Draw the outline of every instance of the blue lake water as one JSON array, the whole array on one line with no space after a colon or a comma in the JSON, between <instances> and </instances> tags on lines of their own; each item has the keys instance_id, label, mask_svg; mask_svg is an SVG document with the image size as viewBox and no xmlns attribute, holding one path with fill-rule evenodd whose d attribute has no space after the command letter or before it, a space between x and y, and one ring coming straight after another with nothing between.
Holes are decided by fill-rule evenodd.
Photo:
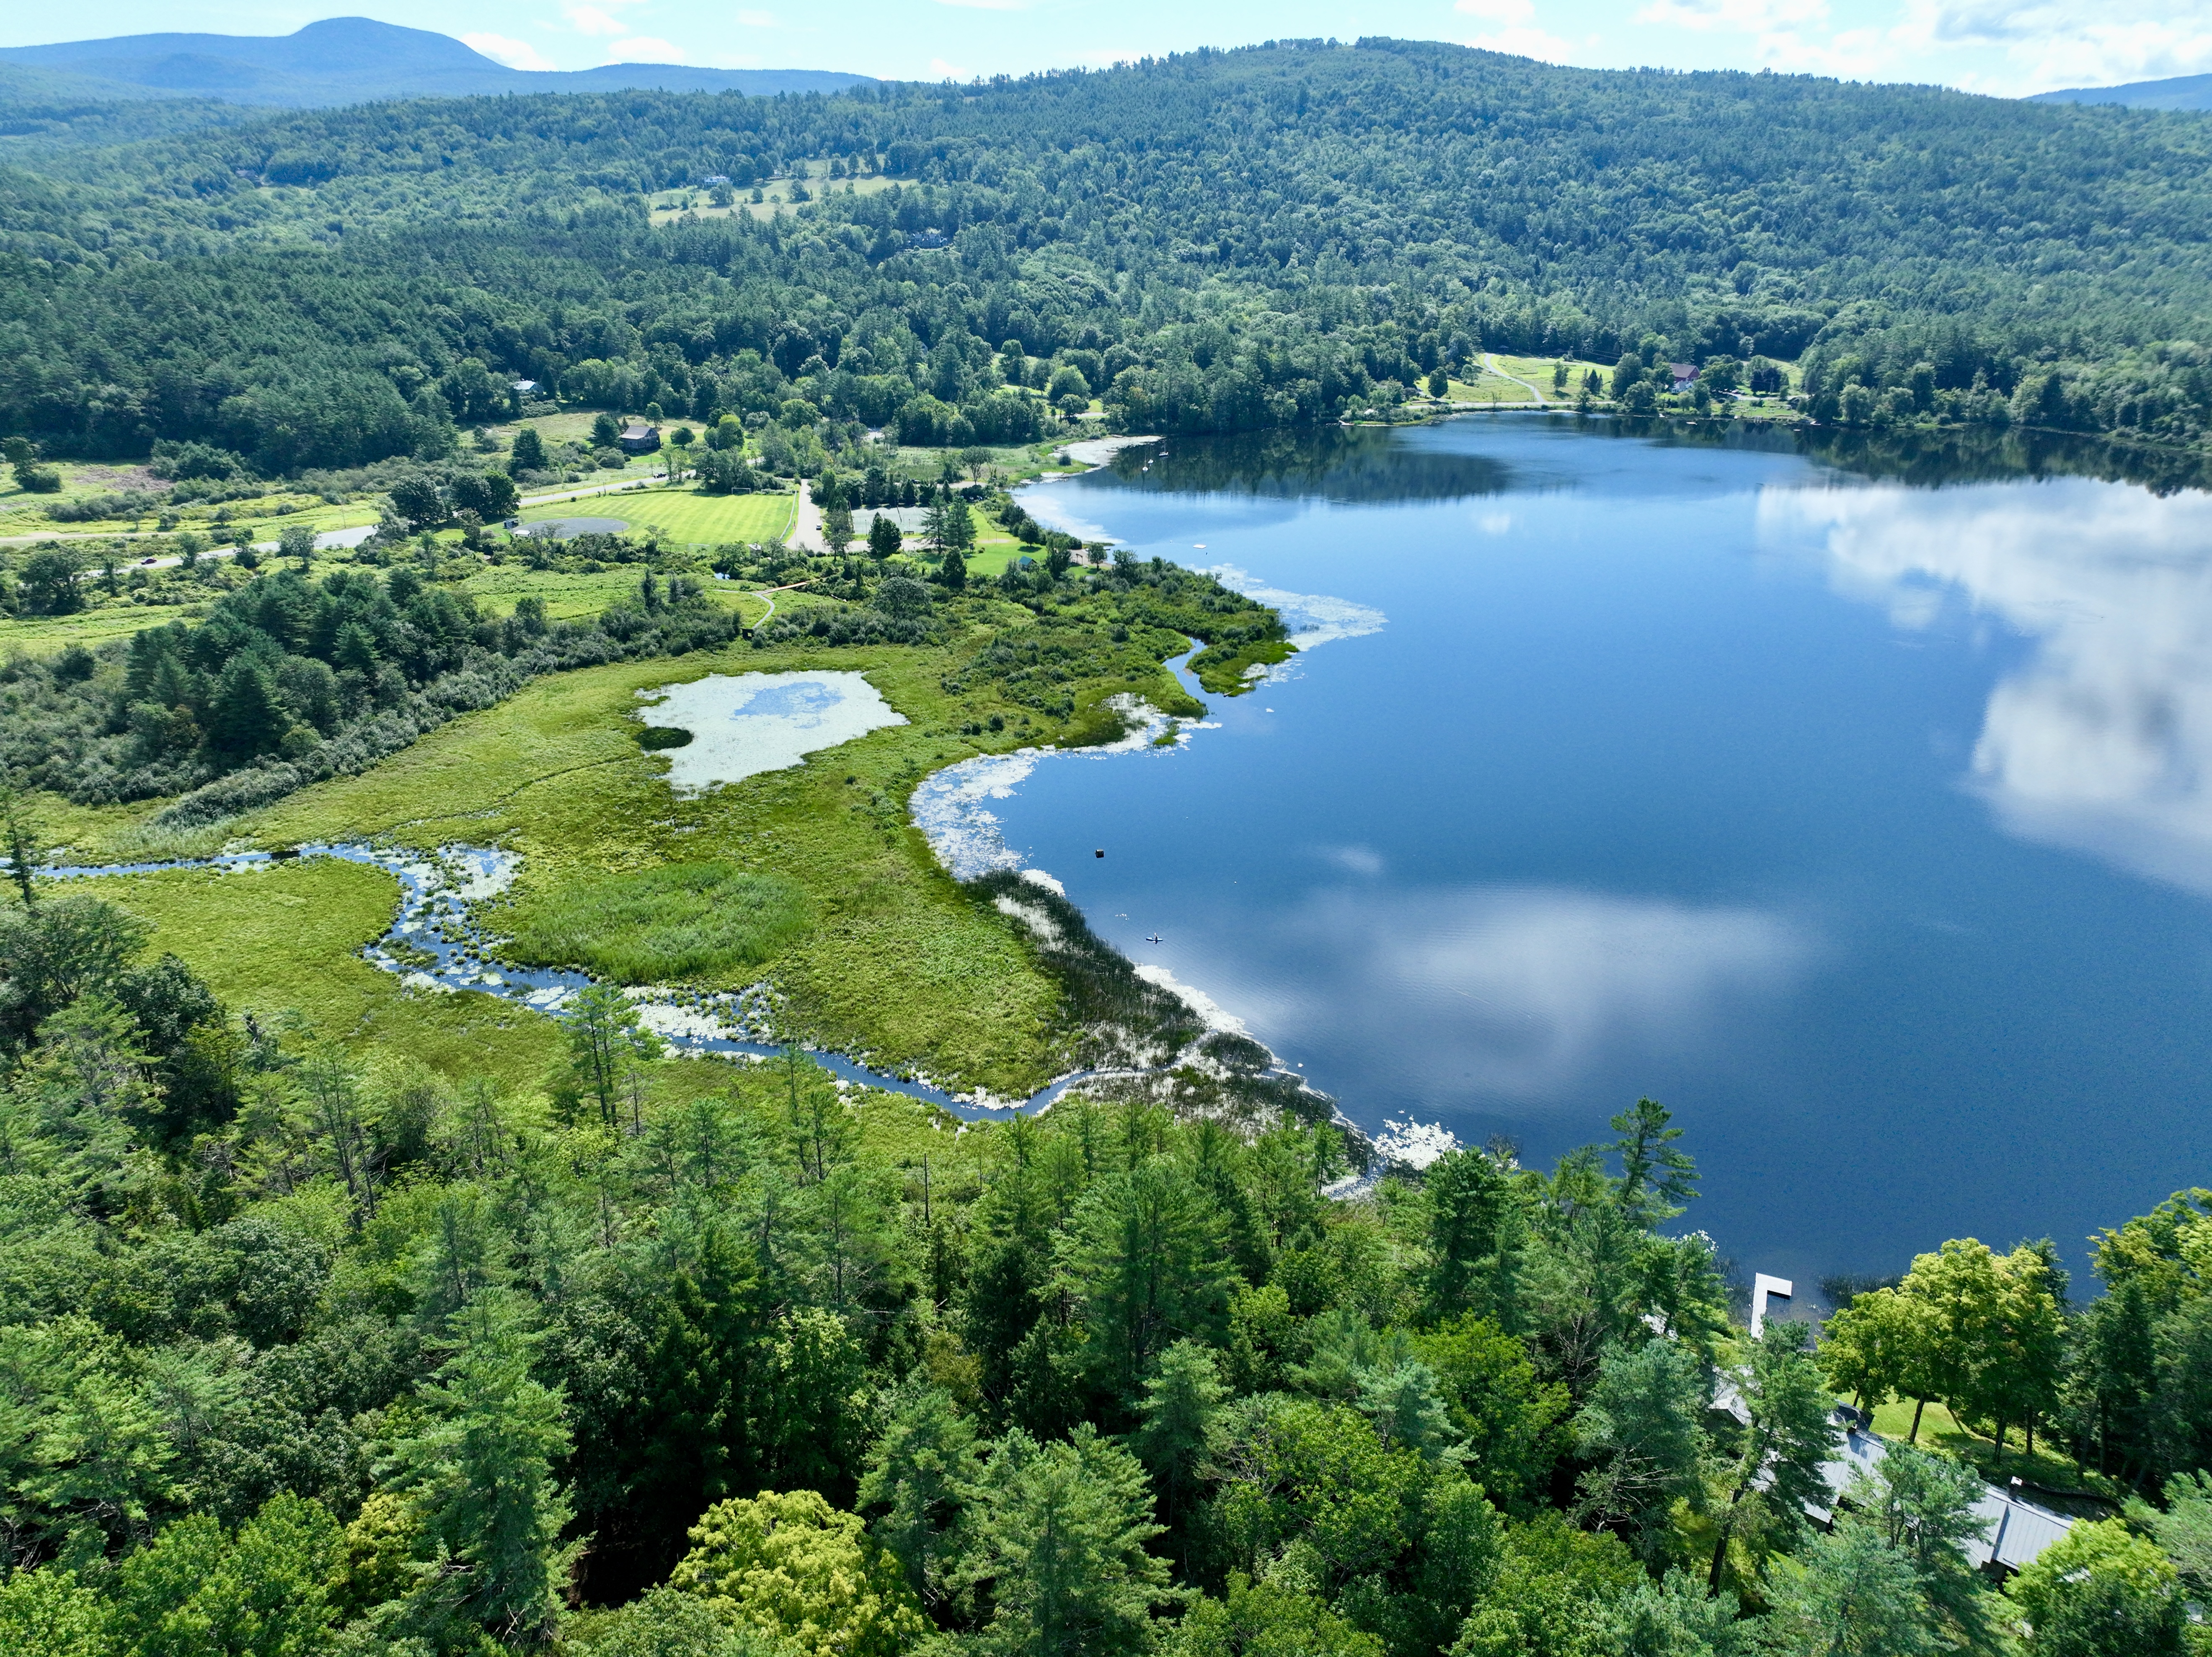
<instances>
[{"instance_id":1,"label":"blue lake water","mask_svg":"<svg viewBox=\"0 0 2212 1657\"><path fill-rule=\"evenodd\" d=\"M1607 1134L1606 1118L1646 1093L1672 1107L1705 1177L1692 1215L1747 1272L1892 1272L1948 1236L2055 1237L2078 1271L2087 1236L2212 1174L2212 498L2076 477L1914 486L1856 476L1802 455L1787 437L1698 445L1540 418L1483 417L1427 428L1268 443L1180 440L1028 495L1033 510L1152 554L1382 612L1380 630L1321 644L1250 696L1209 700L1215 724L1180 750L1041 764L995 810L1011 848L1056 877L1113 943L1209 996L1370 1128L1392 1117L1441 1122L1468 1142L1509 1135L1531 1162Z\"/></svg>"}]
</instances>

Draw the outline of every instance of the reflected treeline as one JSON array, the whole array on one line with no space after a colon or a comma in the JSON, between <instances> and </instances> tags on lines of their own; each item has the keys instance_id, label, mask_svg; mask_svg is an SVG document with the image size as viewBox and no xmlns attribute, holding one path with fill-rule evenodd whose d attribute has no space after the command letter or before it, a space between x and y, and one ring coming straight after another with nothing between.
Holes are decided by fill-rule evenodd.
<instances>
[{"instance_id":1,"label":"reflected treeline","mask_svg":"<svg viewBox=\"0 0 2212 1657\"><path fill-rule=\"evenodd\" d=\"M1452 422L1430 427L1310 428L1170 439L1159 446L1122 450L1111 464L1115 481L1140 490L1348 503L1443 501L1577 484L1550 471L1440 440ZM1571 426L1594 437L1625 440L1668 449L1796 454L1858 476L1925 487L2053 476L2082 476L2140 486L2158 495L2212 489L2212 460L2204 456L2120 446L2084 436L2026 431L1801 428L1735 422L1623 419L1565 414L1508 416L1517 425Z\"/></svg>"},{"instance_id":2,"label":"reflected treeline","mask_svg":"<svg viewBox=\"0 0 2212 1657\"><path fill-rule=\"evenodd\" d=\"M1139 489L1167 493L1222 494L1290 500L1322 499L1347 504L1444 500L1500 494L1528 486L1512 466L1492 456L1453 452L1407 441L1407 428L1330 427L1168 440L1162 445L1122 450L1111 465L1117 480Z\"/></svg>"},{"instance_id":3,"label":"reflected treeline","mask_svg":"<svg viewBox=\"0 0 2212 1657\"><path fill-rule=\"evenodd\" d=\"M2118 445L2084 436L2045 432L1960 428L1938 432L1823 428L1793 433L1802 453L1856 474L1925 487L2053 476L2079 476L2137 485L2160 497L2191 490L2212 490L2212 459L2203 455Z\"/></svg>"}]
</instances>

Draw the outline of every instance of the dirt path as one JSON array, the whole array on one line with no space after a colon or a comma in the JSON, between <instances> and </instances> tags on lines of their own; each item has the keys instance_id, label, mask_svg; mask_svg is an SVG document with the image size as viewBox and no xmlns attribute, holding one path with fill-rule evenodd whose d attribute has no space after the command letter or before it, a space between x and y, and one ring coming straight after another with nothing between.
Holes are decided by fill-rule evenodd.
<instances>
[{"instance_id":1,"label":"dirt path","mask_svg":"<svg viewBox=\"0 0 2212 1657\"><path fill-rule=\"evenodd\" d=\"M1546 406L1547 400L1542 391L1534 384L1506 371L1498 364L1494 354L1486 352L1483 354L1486 368L1495 376L1520 385L1529 391L1538 405Z\"/></svg>"}]
</instances>

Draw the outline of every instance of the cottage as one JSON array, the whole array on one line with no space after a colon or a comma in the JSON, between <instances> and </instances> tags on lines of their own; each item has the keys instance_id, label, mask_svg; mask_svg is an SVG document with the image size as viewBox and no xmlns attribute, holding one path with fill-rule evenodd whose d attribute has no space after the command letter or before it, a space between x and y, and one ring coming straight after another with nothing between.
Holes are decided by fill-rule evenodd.
<instances>
[{"instance_id":1,"label":"cottage","mask_svg":"<svg viewBox=\"0 0 2212 1657\"><path fill-rule=\"evenodd\" d=\"M539 382L533 379L523 379L512 381L510 390L519 397L534 397L539 390Z\"/></svg>"},{"instance_id":2,"label":"cottage","mask_svg":"<svg viewBox=\"0 0 2212 1657\"><path fill-rule=\"evenodd\" d=\"M1968 1559L1977 1567L2004 1575L2018 1571L2069 1532L2075 1520L2025 1499L2021 1480L2014 1477L2006 1488L1985 1487L1972 1511L1986 1526L1986 1534L1967 1544ZM1844 1429L1838 1458L1823 1466L1822 1475L1832 1494L1832 1502L1847 1496L1856 1478L1872 1476L1887 1447L1865 1428L1866 1417L1845 1408L1837 1413ZM1832 1508L1810 1510L1817 1522L1832 1524Z\"/></svg>"},{"instance_id":3,"label":"cottage","mask_svg":"<svg viewBox=\"0 0 2212 1657\"><path fill-rule=\"evenodd\" d=\"M1698 370L1696 365L1690 363L1674 363L1670 366L1674 390L1679 392L1686 389L1698 378Z\"/></svg>"},{"instance_id":4,"label":"cottage","mask_svg":"<svg viewBox=\"0 0 2212 1657\"><path fill-rule=\"evenodd\" d=\"M619 446L627 453L634 455L647 453L658 449L661 442L659 426L634 422L621 432L618 438Z\"/></svg>"},{"instance_id":5,"label":"cottage","mask_svg":"<svg viewBox=\"0 0 2212 1657\"><path fill-rule=\"evenodd\" d=\"M1985 1486L1972 1511L1984 1524L1986 1534L1967 1545L1968 1559L1977 1567L2000 1575L2017 1571L2066 1534L2075 1520L2025 1499L2021 1479L2014 1478L2006 1488ZM1837 1506L1852 1496L1855 1486L1872 1480L1888 1448L1885 1441L1872 1432L1872 1415L1847 1405L1838 1405L1832 1414L1832 1422L1842 1429L1837 1456L1820 1468L1827 1499L1807 1503L1808 1516L1824 1527L1833 1527ZM1750 1332L1759 1339L1772 1300L1793 1299L1793 1282L1761 1273L1754 1275ZM1751 1425L1751 1412L1735 1379L1723 1375L1715 1392L1712 1407L1734 1417L1741 1427ZM1756 1481L1762 1488L1772 1479L1771 1469L1762 1472Z\"/></svg>"},{"instance_id":6,"label":"cottage","mask_svg":"<svg viewBox=\"0 0 2212 1657\"><path fill-rule=\"evenodd\" d=\"M730 176L720 173L703 175L700 181L702 185L710 187L728 185L731 182Z\"/></svg>"},{"instance_id":7,"label":"cottage","mask_svg":"<svg viewBox=\"0 0 2212 1657\"><path fill-rule=\"evenodd\" d=\"M924 229L914 240L911 246L919 250L937 250L950 247L951 240L942 229L933 227Z\"/></svg>"}]
</instances>

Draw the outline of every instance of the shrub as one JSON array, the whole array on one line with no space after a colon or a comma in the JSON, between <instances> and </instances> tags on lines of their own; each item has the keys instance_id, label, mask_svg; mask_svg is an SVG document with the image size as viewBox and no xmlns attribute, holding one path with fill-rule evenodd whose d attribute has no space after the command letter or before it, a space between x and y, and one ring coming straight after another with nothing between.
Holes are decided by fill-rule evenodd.
<instances>
[{"instance_id":1,"label":"shrub","mask_svg":"<svg viewBox=\"0 0 2212 1657\"><path fill-rule=\"evenodd\" d=\"M873 1547L857 1515L834 1508L816 1491L763 1492L755 1501L726 1500L708 1509L690 1533L696 1545L672 1576L671 1586L700 1596L726 1620L793 1640L807 1657L894 1657L918 1643L929 1627L893 1563Z\"/></svg>"},{"instance_id":2,"label":"shrub","mask_svg":"<svg viewBox=\"0 0 2212 1657\"><path fill-rule=\"evenodd\" d=\"M172 480L198 479L234 479L250 475L245 462L233 452L202 443L156 441L149 470L156 476Z\"/></svg>"},{"instance_id":3,"label":"shrub","mask_svg":"<svg viewBox=\"0 0 2212 1657\"><path fill-rule=\"evenodd\" d=\"M71 501L58 501L44 508L45 516L56 522L87 522L112 519L134 520L152 515L162 503L161 497L149 492L128 491L88 495Z\"/></svg>"}]
</instances>

